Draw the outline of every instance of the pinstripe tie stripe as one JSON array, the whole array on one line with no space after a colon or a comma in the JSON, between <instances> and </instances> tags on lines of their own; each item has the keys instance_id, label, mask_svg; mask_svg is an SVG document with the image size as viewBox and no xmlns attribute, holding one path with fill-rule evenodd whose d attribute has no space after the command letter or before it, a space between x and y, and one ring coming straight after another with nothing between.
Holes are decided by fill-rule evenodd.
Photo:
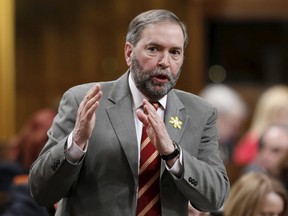
<instances>
[{"instance_id":1,"label":"pinstripe tie stripe","mask_svg":"<svg viewBox=\"0 0 288 216\"><path fill-rule=\"evenodd\" d=\"M160 193L160 187L159 183L160 175L160 157L158 152L149 138L144 127L143 128L141 142L140 168L139 173L139 182L138 197L137 212L137 216L161 216Z\"/></svg>"}]
</instances>

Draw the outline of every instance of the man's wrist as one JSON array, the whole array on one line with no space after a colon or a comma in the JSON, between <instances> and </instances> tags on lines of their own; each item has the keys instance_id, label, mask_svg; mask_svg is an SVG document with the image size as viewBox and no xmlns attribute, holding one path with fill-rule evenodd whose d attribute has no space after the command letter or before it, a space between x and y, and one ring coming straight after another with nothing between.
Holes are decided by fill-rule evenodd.
<instances>
[{"instance_id":1,"label":"man's wrist","mask_svg":"<svg viewBox=\"0 0 288 216\"><path fill-rule=\"evenodd\" d=\"M180 148L178 144L174 141L172 141L174 146L174 151L171 153L167 155L160 155L161 158L166 161L171 160L177 157L178 155L179 157L180 152Z\"/></svg>"}]
</instances>

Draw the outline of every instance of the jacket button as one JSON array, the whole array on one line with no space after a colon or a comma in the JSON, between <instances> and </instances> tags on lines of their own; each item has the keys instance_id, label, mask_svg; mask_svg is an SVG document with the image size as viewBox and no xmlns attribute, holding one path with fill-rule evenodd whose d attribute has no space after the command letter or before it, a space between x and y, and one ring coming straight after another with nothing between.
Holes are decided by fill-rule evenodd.
<instances>
[{"instance_id":1,"label":"jacket button","mask_svg":"<svg viewBox=\"0 0 288 216\"><path fill-rule=\"evenodd\" d=\"M198 185L198 181L197 181L191 177L190 176L188 180L192 185L197 186Z\"/></svg>"}]
</instances>

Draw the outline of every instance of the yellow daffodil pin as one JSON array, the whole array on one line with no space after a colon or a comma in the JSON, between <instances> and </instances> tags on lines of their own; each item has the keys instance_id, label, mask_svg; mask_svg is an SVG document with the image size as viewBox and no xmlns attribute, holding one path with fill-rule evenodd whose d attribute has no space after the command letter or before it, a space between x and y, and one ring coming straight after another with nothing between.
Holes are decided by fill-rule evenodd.
<instances>
[{"instance_id":1,"label":"yellow daffodil pin","mask_svg":"<svg viewBox=\"0 0 288 216\"><path fill-rule=\"evenodd\" d=\"M177 129L181 129L182 122L178 117L178 116L174 117L171 117L169 122L173 127Z\"/></svg>"}]
</instances>

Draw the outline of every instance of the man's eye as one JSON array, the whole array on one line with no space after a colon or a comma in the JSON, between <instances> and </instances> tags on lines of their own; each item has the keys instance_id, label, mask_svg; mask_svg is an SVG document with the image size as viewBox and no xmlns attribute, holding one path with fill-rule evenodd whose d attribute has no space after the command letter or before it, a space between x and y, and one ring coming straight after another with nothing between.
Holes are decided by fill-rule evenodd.
<instances>
[{"instance_id":1,"label":"man's eye","mask_svg":"<svg viewBox=\"0 0 288 216\"><path fill-rule=\"evenodd\" d=\"M158 49L155 47L150 47L147 49L151 52L156 52Z\"/></svg>"},{"instance_id":2,"label":"man's eye","mask_svg":"<svg viewBox=\"0 0 288 216\"><path fill-rule=\"evenodd\" d=\"M171 53L174 57L179 57L181 54L182 53L178 50L172 50Z\"/></svg>"}]
</instances>

